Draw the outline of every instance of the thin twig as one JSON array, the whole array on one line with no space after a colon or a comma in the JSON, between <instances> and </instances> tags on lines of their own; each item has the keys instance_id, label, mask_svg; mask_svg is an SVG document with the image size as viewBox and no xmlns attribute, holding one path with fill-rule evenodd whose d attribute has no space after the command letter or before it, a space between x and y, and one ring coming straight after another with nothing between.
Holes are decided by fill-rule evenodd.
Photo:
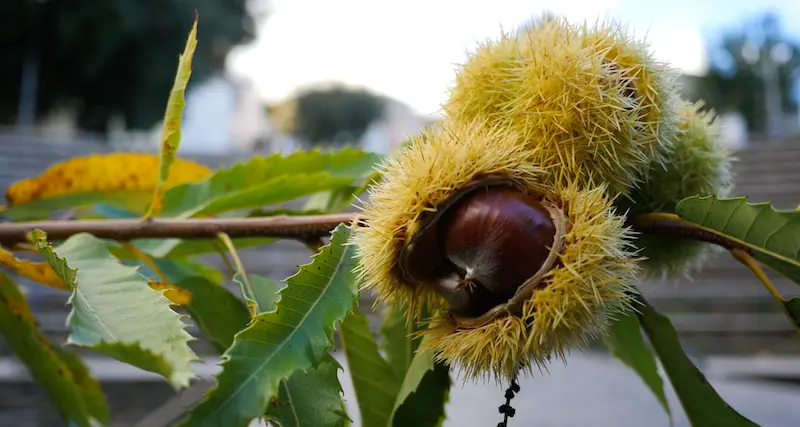
<instances>
[{"instance_id":1,"label":"thin twig","mask_svg":"<svg viewBox=\"0 0 800 427\"><path fill-rule=\"evenodd\" d=\"M235 246L229 236L224 233L218 233L217 238L224 244L231 256L236 267L237 272L241 277L241 281L243 288L242 290L244 294L243 297L248 301L254 301L254 297L255 293L250 282L240 258L239 257ZM251 317L253 317L257 314L248 303L248 307L251 308Z\"/></svg>"},{"instance_id":2,"label":"thin twig","mask_svg":"<svg viewBox=\"0 0 800 427\"><path fill-rule=\"evenodd\" d=\"M211 243L214 248L220 255L229 273L232 278L236 273L236 271L223 248L219 246L218 240L213 240Z\"/></svg>"},{"instance_id":3,"label":"thin twig","mask_svg":"<svg viewBox=\"0 0 800 427\"><path fill-rule=\"evenodd\" d=\"M506 389L505 394L506 403L498 408L499 412L503 415L503 421L497 424L497 427L508 427L508 418L514 417L516 410L511 405L511 401L520 390L520 386L517 382L517 378L515 374L508 389Z\"/></svg>"},{"instance_id":4,"label":"thin twig","mask_svg":"<svg viewBox=\"0 0 800 427\"><path fill-rule=\"evenodd\" d=\"M214 218L192 219L159 219L143 220L139 218L131 219L96 220L76 220L64 221L56 220L0 223L0 244L10 247L18 243L29 242L28 234L37 228L43 230L51 241L63 240L75 234L86 232L96 237L124 241L140 238L216 238L218 233L226 233L230 238L253 237L268 237L296 239L306 241L326 236L339 224L353 221L357 217L352 213L338 213L325 215L263 217L259 218Z\"/></svg>"},{"instance_id":5,"label":"thin twig","mask_svg":"<svg viewBox=\"0 0 800 427\"><path fill-rule=\"evenodd\" d=\"M800 332L800 327L786 307L785 300L758 263L751 255L735 248L731 253L733 257L745 266L757 277L779 305L784 312L789 318L797 331Z\"/></svg>"}]
</instances>

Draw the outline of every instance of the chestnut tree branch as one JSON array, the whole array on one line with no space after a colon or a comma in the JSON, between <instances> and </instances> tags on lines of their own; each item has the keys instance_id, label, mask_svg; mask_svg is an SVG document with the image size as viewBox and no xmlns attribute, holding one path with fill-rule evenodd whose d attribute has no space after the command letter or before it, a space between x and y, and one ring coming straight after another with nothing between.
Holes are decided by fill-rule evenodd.
<instances>
[{"instance_id":1,"label":"chestnut tree branch","mask_svg":"<svg viewBox=\"0 0 800 427\"><path fill-rule=\"evenodd\" d=\"M0 245L10 247L16 244L29 242L28 234L37 228L45 231L51 241L63 240L75 234L86 232L98 237L122 241L144 238L181 238L186 239L199 238L216 239L219 233L226 233L230 238L253 237L266 237L295 239L303 241L314 241L327 236L338 224L352 222L357 216L353 213L335 213L337 214L298 216L282 216L251 218L155 219L72 220L55 220L0 223Z\"/></svg>"},{"instance_id":2,"label":"chestnut tree branch","mask_svg":"<svg viewBox=\"0 0 800 427\"><path fill-rule=\"evenodd\" d=\"M28 234L35 229L40 229L47 233L49 240L63 240L75 234L86 232L98 237L122 241L144 238L177 238L190 239L197 238L216 239L219 233L225 233L231 238L254 237L267 237L293 239L312 244L327 236L338 224L353 222L357 217L355 213L337 213L321 215L295 216L279 216L252 218L153 219L75 220L55 220L0 223L0 245L8 247L28 242ZM750 253L750 248L715 232L701 227L684 220L675 214L665 213L649 213L629 217L627 222L637 231L646 233L675 236L717 244L729 250L739 250Z\"/></svg>"}]
</instances>

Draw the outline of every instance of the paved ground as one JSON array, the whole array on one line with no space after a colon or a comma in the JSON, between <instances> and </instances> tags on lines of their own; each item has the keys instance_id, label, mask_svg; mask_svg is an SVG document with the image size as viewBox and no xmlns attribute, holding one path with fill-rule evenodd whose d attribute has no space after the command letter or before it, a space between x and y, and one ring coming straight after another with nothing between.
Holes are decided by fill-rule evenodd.
<instances>
[{"instance_id":1,"label":"paved ground","mask_svg":"<svg viewBox=\"0 0 800 427\"><path fill-rule=\"evenodd\" d=\"M606 355L598 354L574 354L568 358L568 367L561 364L551 366L549 374L520 380L521 392L512 402L517 411L516 416L508 422L510 427L670 427L669 421L659 404L637 376ZM722 373L722 369L714 369L710 366L709 380L723 397L738 411L763 427L794 427L800 425L800 387L783 386L745 381L722 380L714 372ZM504 388L490 384L465 383L457 377L446 412L449 417L443 427L495 427L502 419L496 408L503 403ZM672 392L669 397L674 416L675 427L690 427L675 396ZM342 375L342 381L346 396L355 396L347 375ZM348 401L350 415L355 421L354 426L360 426L356 407Z\"/></svg>"},{"instance_id":2,"label":"paved ground","mask_svg":"<svg viewBox=\"0 0 800 427\"><path fill-rule=\"evenodd\" d=\"M655 399L635 375L604 354L587 353L570 355L567 366L551 365L549 374L521 379L521 392L512 402L518 413L510 422L510 427L670 427L668 419ZM800 425L800 386L776 385L772 383L726 379L732 374L756 373L800 377L800 357L775 357L753 358L704 359L702 367L719 392L733 407L763 427L794 427ZM173 396L173 392L158 377L111 360L94 359L89 362L91 371L102 381L111 402L115 426L152 427L153 419L163 419L155 409ZM34 385L27 382L25 370L15 361L8 359L0 361L0 427L33 427L58 425L57 416L47 405L41 405L44 398ZM495 427L502 418L496 409L503 401L504 387L487 384L464 383L457 377L447 409L449 418L443 427ZM348 412L355 422L352 427L360 427L360 420L349 375L343 371L341 378L348 404ZM669 397L675 420L674 427L690 427L673 393ZM205 379L217 371L214 360L198 367L198 373ZM340 352L337 357L347 370L347 365ZM141 418L149 414L156 417L146 420Z\"/></svg>"}]
</instances>

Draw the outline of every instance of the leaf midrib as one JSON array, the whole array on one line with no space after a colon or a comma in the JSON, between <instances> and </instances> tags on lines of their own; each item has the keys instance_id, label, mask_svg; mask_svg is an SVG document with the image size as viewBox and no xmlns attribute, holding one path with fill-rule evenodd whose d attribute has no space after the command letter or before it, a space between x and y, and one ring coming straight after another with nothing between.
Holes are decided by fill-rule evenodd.
<instances>
[{"instance_id":1,"label":"leaf midrib","mask_svg":"<svg viewBox=\"0 0 800 427\"><path fill-rule=\"evenodd\" d=\"M341 266L344 261L347 249L344 249L341 256L336 264L335 272L330 278L314 302L311 309L308 310L298 324L298 327L293 329L291 333L284 339L272 354L268 356L260 366L250 375L245 380L240 383L239 387L211 413L210 416L215 416L235 398L240 394L247 384L253 380L259 372L265 368L275 355L279 353L283 348L295 335L317 306L322 298L333 283L335 278L338 276Z\"/></svg>"}]
</instances>

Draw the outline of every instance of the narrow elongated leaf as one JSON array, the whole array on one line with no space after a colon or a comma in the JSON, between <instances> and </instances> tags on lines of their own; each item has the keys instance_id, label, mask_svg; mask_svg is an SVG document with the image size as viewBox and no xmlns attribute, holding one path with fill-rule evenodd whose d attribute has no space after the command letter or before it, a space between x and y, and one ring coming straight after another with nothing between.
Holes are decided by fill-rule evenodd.
<instances>
[{"instance_id":1,"label":"narrow elongated leaf","mask_svg":"<svg viewBox=\"0 0 800 427\"><path fill-rule=\"evenodd\" d=\"M413 324L409 324L404 313L405 308L404 305L389 306L380 329L382 339L380 344L388 363L395 373L395 378L402 380L406 375L408 369L421 341L421 337L412 335L421 329L421 328Z\"/></svg>"},{"instance_id":2,"label":"narrow elongated leaf","mask_svg":"<svg viewBox=\"0 0 800 427\"><path fill-rule=\"evenodd\" d=\"M345 406L341 397L342 391L337 372L342 366L331 356L326 354L318 365L305 372L297 371L291 375L289 379L280 383L278 396L269 403L265 418L283 427L344 427L352 421L347 415Z\"/></svg>"},{"instance_id":3,"label":"narrow elongated leaf","mask_svg":"<svg viewBox=\"0 0 800 427\"><path fill-rule=\"evenodd\" d=\"M642 380L655 396L671 420L672 414L665 394L663 380L659 374L655 355L651 351L645 344L640 325L634 312L630 311L623 314L617 315L617 319L613 323L608 333L603 339L613 356L637 373Z\"/></svg>"},{"instance_id":4,"label":"narrow elongated leaf","mask_svg":"<svg viewBox=\"0 0 800 427\"><path fill-rule=\"evenodd\" d=\"M434 361L434 356L432 350L426 349L416 353L410 365L397 397L391 426L396 427L408 426L429 427L438 426L446 418L445 407L449 397L449 391L452 384L448 367Z\"/></svg>"},{"instance_id":5,"label":"narrow elongated leaf","mask_svg":"<svg viewBox=\"0 0 800 427\"><path fill-rule=\"evenodd\" d=\"M168 100L163 122L160 149L160 159L157 185L154 190L152 202L146 216L149 217L159 212L162 202L164 187L169 177L171 168L180 144L181 134L180 126L182 119L182 112L185 105L185 92L191 75L193 58L197 43L197 15L187 39L183 53L179 56L178 67L171 91Z\"/></svg>"},{"instance_id":6,"label":"narrow elongated leaf","mask_svg":"<svg viewBox=\"0 0 800 427\"><path fill-rule=\"evenodd\" d=\"M378 346L371 331L367 318L355 307L347 316L342 324L341 337L361 415L362 427L387 427L391 421L395 402L399 391L401 379L396 378L393 369L381 356L378 351Z\"/></svg>"},{"instance_id":7,"label":"narrow elongated leaf","mask_svg":"<svg viewBox=\"0 0 800 427\"><path fill-rule=\"evenodd\" d=\"M298 152L285 156L277 154L266 157L256 157L245 163L239 163L229 168L220 170L204 181L185 185L168 190L165 195L163 216L186 217L202 214L212 214L282 202L324 191L340 188L362 179L369 174L377 158L376 155L350 148L337 151L325 153L317 150Z\"/></svg>"},{"instance_id":8,"label":"narrow elongated leaf","mask_svg":"<svg viewBox=\"0 0 800 427\"><path fill-rule=\"evenodd\" d=\"M78 393L85 404L90 415L105 425L109 423L109 408L103 391L99 383L91 374L88 368L77 355L61 347L52 347L53 350L67 366L72 373L72 377L78 389Z\"/></svg>"},{"instance_id":9,"label":"narrow elongated leaf","mask_svg":"<svg viewBox=\"0 0 800 427\"><path fill-rule=\"evenodd\" d=\"M332 232L331 242L322 248L310 264L301 266L296 274L286 279L287 286L280 291L280 300L276 311L258 314L243 331L237 334L231 347L223 357L222 370L217 376L217 385L188 415L181 425L190 426L244 426L265 414L269 399L277 393L280 382L296 372L310 369L322 361L333 344L333 330L335 323L342 320L357 299L356 286L352 270L354 247L346 244L350 234L349 226L341 225Z\"/></svg>"},{"instance_id":10,"label":"narrow elongated leaf","mask_svg":"<svg viewBox=\"0 0 800 427\"><path fill-rule=\"evenodd\" d=\"M335 212L340 212L349 208L357 195L358 187L350 185L343 187L315 194L310 197L304 206L304 210L308 211Z\"/></svg>"},{"instance_id":11,"label":"narrow elongated leaf","mask_svg":"<svg viewBox=\"0 0 800 427\"><path fill-rule=\"evenodd\" d=\"M0 332L13 352L27 368L31 375L43 389L61 416L65 423L82 427L91 427L93 419L106 423L108 419L108 411L103 394L89 376L83 364L75 357L65 351L55 348L37 328L35 319L26 301L14 282L4 272L0 271Z\"/></svg>"},{"instance_id":12,"label":"narrow elongated leaf","mask_svg":"<svg viewBox=\"0 0 800 427\"><path fill-rule=\"evenodd\" d=\"M196 276L182 278L176 285L191 292L193 298L187 309L189 313L205 338L221 353L228 349L233 343L235 334L246 327L250 319L249 312L243 303L231 292L226 288L213 283L204 277Z\"/></svg>"},{"instance_id":13,"label":"narrow elongated leaf","mask_svg":"<svg viewBox=\"0 0 800 427\"><path fill-rule=\"evenodd\" d=\"M667 375L690 422L695 426L744 427L757 427L757 425L734 410L728 403L723 400L701 372L684 353L678 335L669 319L659 313L645 301L643 297L639 296L640 306L639 322L642 326L662 364Z\"/></svg>"},{"instance_id":14,"label":"narrow elongated leaf","mask_svg":"<svg viewBox=\"0 0 800 427\"><path fill-rule=\"evenodd\" d=\"M170 302L161 292L151 289L146 278L137 272L136 268L123 265L112 255L104 242L89 234L81 233L72 236L56 249L48 244L44 233L36 232L37 245L41 254L73 291L69 301L72 307L68 319L69 343L90 348L145 370L162 375L176 388L185 387L194 375L189 364L198 359L187 343L193 339L185 330L186 324L182 322L181 316L170 309Z\"/></svg>"},{"instance_id":15,"label":"narrow elongated leaf","mask_svg":"<svg viewBox=\"0 0 800 427\"><path fill-rule=\"evenodd\" d=\"M776 210L768 203L748 203L746 197L723 199L719 199L713 196L695 196L683 200L676 206L676 213L685 220L744 245L752 249L754 258L773 268L800 285L800 212L793 210Z\"/></svg>"},{"instance_id":16,"label":"narrow elongated leaf","mask_svg":"<svg viewBox=\"0 0 800 427\"><path fill-rule=\"evenodd\" d=\"M193 206L186 210L174 210L169 202L165 202L165 215L181 217L187 217L195 215L209 215L289 201L301 197L331 188L336 188L350 183L353 179L346 177L335 177L326 172L311 173L280 176L270 180L262 182L257 185L252 185L235 189L208 199L197 199L192 202Z\"/></svg>"}]
</instances>

